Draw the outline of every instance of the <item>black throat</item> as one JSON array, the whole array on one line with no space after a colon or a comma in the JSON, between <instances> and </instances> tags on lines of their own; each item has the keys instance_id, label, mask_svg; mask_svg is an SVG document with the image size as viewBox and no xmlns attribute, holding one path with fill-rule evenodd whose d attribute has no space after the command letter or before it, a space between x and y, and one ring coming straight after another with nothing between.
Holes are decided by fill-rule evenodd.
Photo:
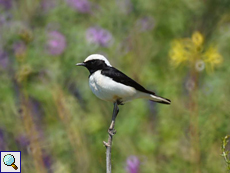
<instances>
[{"instance_id":1,"label":"black throat","mask_svg":"<svg viewBox=\"0 0 230 173\"><path fill-rule=\"evenodd\" d=\"M85 63L85 67L89 70L90 74L91 75L98 70L102 70L108 67L108 65L102 60L91 60L86 62Z\"/></svg>"}]
</instances>

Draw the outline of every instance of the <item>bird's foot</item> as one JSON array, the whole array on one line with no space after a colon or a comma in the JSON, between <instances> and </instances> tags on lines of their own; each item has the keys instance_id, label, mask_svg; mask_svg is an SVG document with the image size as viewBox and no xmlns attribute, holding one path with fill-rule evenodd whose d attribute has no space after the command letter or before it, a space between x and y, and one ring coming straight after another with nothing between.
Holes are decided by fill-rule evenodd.
<instances>
[{"instance_id":1,"label":"bird's foot","mask_svg":"<svg viewBox=\"0 0 230 173\"><path fill-rule=\"evenodd\" d=\"M110 146L107 142L103 141L104 146L106 147L110 147Z\"/></svg>"},{"instance_id":2,"label":"bird's foot","mask_svg":"<svg viewBox=\"0 0 230 173\"><path fill-rule=\"evenodd\" d=\"M114 129L110 129L109 127L108 132L111 136L112 136L116 134L116 130Z\"/></svg>"},{"instance_id":3,"label":"bird's foot","mask_svg":"<svg viewBox=\"0 0 230 173\"><path fill-rule=\"evenodd\" d=\"M123 104L122 100L117 100L117 105L124 105L124 102Z\"/></svg>"}]
</instances>

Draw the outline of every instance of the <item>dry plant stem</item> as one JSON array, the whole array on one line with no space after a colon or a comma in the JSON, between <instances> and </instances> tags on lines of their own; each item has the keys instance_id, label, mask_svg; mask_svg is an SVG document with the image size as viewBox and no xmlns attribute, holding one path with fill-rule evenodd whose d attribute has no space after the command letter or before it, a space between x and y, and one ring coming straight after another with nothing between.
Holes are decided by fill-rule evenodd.
<instances>
[{"instance_id":1,"label":"dry plant stem","mask_svg":"<svg viewBox=\"0 0 230 173\"><path fill-rule=\"evenodd\" d=\"M114 105L113 113L112 117L112 121L108 130L109 138L108 136L108 140L107 144L104 140L103 142L106 148L106 173L111 173L111 154L112 140L113 136L116 132L114 128L115 124L115 120L119 111L117 102L115 102Z\"/></svg>"},{"instance_id":2,"label":"dry plant stem","mask_svg":"<svg viewBox=\"0 0 230 173\"><path fill-rule=\"evenodd\" d=\"M189 108L191 113L190 118L190 126L191 144L191 152L190 150L192 165L192 172L196 173L200 173L201 171L200 158L200 154L199 135L199 123L198 121L199 117L198 106L196 98L197 98L198 86L199 80L198 82L199 76L198 72L193 69L191 73L191 75L194 81L195 85L193 90L189 92L190 102Z\"/></svg>"},{"instance_id":3,"label":"dry plant stem","mask_svg":"<svg viewBox=\"0 0 230 173\"><path fill-rule=\"evenodd\" d=\"M81 173L85 173L89 172L88 160L88 155L84 146L86 146L84 143L84 139L81 134L81 133L77 127L75 127L73 128L71 124L72 120L71 114L65 103L65 100L68 98L65 98L63 91L60 87L56 86L54 88L53 97L55 104L57 108L58 114L63 124L65 131L66 129L68 139L72 148L74 156L76 160L76 167L75 167L77 170L77 167L81 167ZM77 148L81 148L81 150L77 150Z\"/></svg>"},{"instance_id":4,"label":"dry plant stem","mask_svg":"<svg viewBox=\"0 0 230 173\"><path fill-rule=\"evenodd\" d=\"M29 153L33 159L34 163L34 172L38 172L36 173L42 172L46 172L46 169L43 161L42 154L42 150L43 148L39 139L39 135L37 130L33 119L33 115L30 108L32 107L30 103L28 98L29 98L28 94L25 89L20 89L20 96L21 104L22 108L23 108L21 113L22 115L22 119L24 127L29 139L30 143L29 148L28 148L30 152Z\"/></svg>"}]
</instances>

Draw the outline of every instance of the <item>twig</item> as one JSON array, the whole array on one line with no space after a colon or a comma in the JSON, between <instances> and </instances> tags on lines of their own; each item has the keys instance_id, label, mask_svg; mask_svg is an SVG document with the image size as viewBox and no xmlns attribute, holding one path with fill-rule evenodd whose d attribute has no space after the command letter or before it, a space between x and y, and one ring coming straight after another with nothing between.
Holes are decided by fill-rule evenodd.
<instances>
[{"instance_id":1,"label":"twig","mask_svg":"<svg viewBox=\"0 0 230 173\"><path fill-rule=\"evenodd\" d=\"M104 140L103 142L106 148L106 173L111 173L111 155L112 139L114 134L116 134L116 130L114 128L115 124L115 120L119 111L118 104L116 101L114 104L114 107L113 111L112 120L110 126L108 130L109 138L108 136L108 140L107 144Z\"/></svg>"},{"instance_id":2,"label":"twig","mask_svg":"<svg viewBox=\"0 0 230 173\"><path fill-rule=\"evenodd\" d=\"M228 135L224 137L222 143L222 156L223 156L227 166L227 169L230 170L230 163L229 152L226 148L227 145L229 141L228 138L229 140L230 136Z\"/></svg>"}]
</instances>

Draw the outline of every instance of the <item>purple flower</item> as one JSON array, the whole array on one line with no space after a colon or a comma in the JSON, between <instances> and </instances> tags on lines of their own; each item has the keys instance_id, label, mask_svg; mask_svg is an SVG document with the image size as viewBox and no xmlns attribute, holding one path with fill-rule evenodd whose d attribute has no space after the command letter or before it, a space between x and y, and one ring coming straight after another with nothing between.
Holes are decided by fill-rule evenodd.
<instances>
[{"instance_id":1,"label":"purple flower","mask_svg":"<svg viewBox=\"0 0 230 173\"><path fill-rule=\"evenodd\" d=\"M66 0L67 4L72 7L78 11L82 13L90 13L91 11L91 5L89 1L87 0Z\"/></svg>"},{"instance_id":2,"label":"purple flower","mask_svg":"<svg viewBox=\"0 0 230 173\"><path fill-rule=\"evenodd\" d=\"M0 6L4 6L5 9L10 9L12 6L12 0L0 0Z\"/></svg>"},{"instance_id":3,"label":"purple flower","mask_svg":"<svg viewBox=\"0 0 230 173\"><path fill-rule=\"evenodd\" d=\"M5 22L6 24L6 19L4 15L0 15L0 28Z\"/></svg>"},{"instance_id":4,"label":"purple flower","mask_svg":"<svg viewBox=\"0 0 230 173\"><path fill-rule=\"evenodd\" d=\"M99 27L89 27L91 28L87 29L86 34L86 40L90 43L102 46L103 47L108 47L112 44L113 38L111 34L108 30L103 29Z\"/></svg>"},{"instance_id":5,"label":"purple flower","mask_svg":"<svg viewBox=\"0 0 230 173\"><path fill-rule=\"evenodd\" d=\"M137 20L136 25L139 31L143 32L145 31L149 31L153 29L154 27L154 19L152 17L148 16L144 17L143 17Z\"/></svg>"},{"instance_id":6,"label":"purple flower","mask_svg":"<svg viewBox=\"0 0 230 173\"><path fill-rule=\"evenodd\" d=\"M5 12L1 14L0 17L0 27L4 25L5 24L9 23L9 22L12 17L12 15L10 13L6 12Z\"/></svg>"},{"instance_id":7,"label":"purple flower","mask_svg":"<svg viewBox=\"0 0 230 173\"><path fill-rule=\"evenodd\" d=\"M40 136L42 136L43 132L42 127L41 129L42 120L43 122L43 117L44 113L40 103L39 101L31 97L29 98L30 102L30 109L32 113L34 122L35 122L36 127L37 125L38 132L40 132Z\"/></svg>"},{"instance_id":8,"label":"purple flower","mask_svg":"<svg viewBox=\"0 0 230 173\"><path fill-rule=\"evenodd\" d=\"M48 33L47 49L48 49L49 54L54 55L59 55L63 53L66 47L66 40L64 35L57 31L52 31Z\"/></svg>"},{"instance_id":9,"label":"purple flower","mask_svg":"<svg viewBox=\"0 0 230 173\"><path fill-rule=\"evenodd\" d=\"M46 154L43 154L42 158L43 156L43 162L45 166L48 170L49 173L54 172L51 170L52 162L53 162L51 156L49 156L49 155L45 153Z\"/></svg>"},{"instance_id":10,"label":"purple flower","mask_svg":"<svg viewBox=\"0 0 230 173\"><path fill-rule=\"evenodd\" d=\"M29 147L30 142L26 135L22 134L18 136L17 135L16 142L20 148L24 148L27 149L28 145Z\"/></svg>"},{"instance_id":11,"label":"purple flower","mask_svg":"<svg viewBox=\"0 0 230 173\"><path fill-rule=\"evenodd\" d=\"M138 158L139 157L133 156L129 156L131 157L128 157L126 162L127 166L126 164L126 169L127 173L138 173L139 172L140 162Z\"/></svg>"},{"instance_id":12,"label":"purple flower","mask_svg":"<svg viewBox=\"0 0 230 173\"><path fill-rule=\"evenodd\" d=\"M7 54L7 53L0 49L0 68L6 69L8 67L9 63L9 58Z\"/></svg>"},{"instance_id":13,"label":"purple flower","mask_svg":"<svg viewBox=\"0 0 230 173\"><path fill-rule=\"evenodd\" d=\"M46 12L55 7L56 5L56 4L55 0L42 0L41 4L41 8L45 11L43 12Z\"/></svg>"}]
</instances>

